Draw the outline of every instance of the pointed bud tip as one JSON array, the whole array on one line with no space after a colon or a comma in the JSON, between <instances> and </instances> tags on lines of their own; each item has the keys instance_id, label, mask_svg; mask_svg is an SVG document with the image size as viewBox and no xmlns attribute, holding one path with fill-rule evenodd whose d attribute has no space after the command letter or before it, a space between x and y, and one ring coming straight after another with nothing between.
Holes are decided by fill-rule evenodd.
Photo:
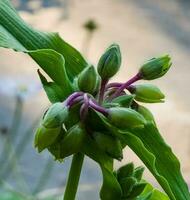
<instances>
[{"instance_id":1,"label":"pointed bud tip","mask_svg":"<svg viewBox=\"0 0 190 200\"><path fill-rule=\"evenodd\" d=\"M169 69L170 68L172 64L171 61L171 57L167 54L156 58L153 58L149 60L144 64L142 66L139 71L140 74L144 80L151 80L159 78L166 74Z\"/></svg>"}]
</instances>

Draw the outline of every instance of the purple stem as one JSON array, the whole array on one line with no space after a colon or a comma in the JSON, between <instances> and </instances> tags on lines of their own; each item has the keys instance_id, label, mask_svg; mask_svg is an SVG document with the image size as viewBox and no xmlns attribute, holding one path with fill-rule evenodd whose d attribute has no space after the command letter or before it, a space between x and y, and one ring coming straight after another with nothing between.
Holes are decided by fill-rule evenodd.
<instances>
[{"instance_id":1,"label":"purple stem","mask_svg":"<svg viewBox=\"0 0 190 200\"><path fill-rule=\"evenodd\" d=\"M112 87L116 88L121 87L122 83L114 82L115 83L111 83L106 86L106 89L112 88Z\"/></svg>"},{"instance_id":2,"label":"purple stem","mask_svg":"<svg viewBox=\"0 0 190 200\"><path fill-rule=\"evenodd\" d=\"M89 102L89 106L99 112L106 116L108 115L108 110L102 107L95 103L90 99Z\"/></svg>"},{"instance_id":3,"label":"purple stem","mask_svg":"<svg viewBox=\"0 0 190 200\"><path fill-rule=\"evenodd\" d=\"M81 106L80 111L80 115L81 121L84 121L88 113L89 103L89 99L87 95L88 94L84 94L84 104Z\"/></svg>"},{"instance_id":4,"label":"purple stem","mask_svg":"<svg viewBox=\"0 0 190 200\"><path fill-rule=\"evenodd\" d=\"M99 104L102 104L104 98L104 94L107 82L109 81L107 80L102 80L100 89L99 98Z\"/></svg>"},{"instance_id":5,"label":"purple stem","mask_svg":"<svg viewBox=\"0 0 190 200\"><path fill-rule=\"evenodd\" d=\"M71 101L73 102L70 102L69 107L71 107L75 104L78 103L83 100L83 96L80 96L76 97L76 98Z\"/></svg>"},{"instance_id":6,"label":"purple stem","mask_svg":"<svg viewBox=\"0 0 190 200\"><path fill-rule=\"evenodd\" d=\"M123 90L128 87L133 83L141 79L142 78L140 74L138 72L136 75L125 83L120 86L115 93L111 96L111 100L116 97L120 95Z\"/></svg>"},{"instance_id":7,"label":"purple stem","mask_svg":"<svg viewBox=\"0 0 190 200\"><path fill-rule=\"evenodd\" d=\"M69 96L66 101L66 106L71 106L72 105L74 100L78 97L83 95L83 92L75 92Z\"/></svg>"}]
</instances>

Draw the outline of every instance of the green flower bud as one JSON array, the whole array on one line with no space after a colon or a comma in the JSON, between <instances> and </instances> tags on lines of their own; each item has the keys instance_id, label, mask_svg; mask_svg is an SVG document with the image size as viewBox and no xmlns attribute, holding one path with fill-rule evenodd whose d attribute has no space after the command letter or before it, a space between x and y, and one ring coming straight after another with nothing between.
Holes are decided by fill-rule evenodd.
<instances>
[{"instance_id":1,"label":"green flower bud","mask_svg":"<svg viewBox=\"0 0 190 200\"><path fill-rule=\"evenodd\" d=\"M96 72L93 66L91 66L86 68L79 74L78 79L78 86L81 91L93 94L94 93L96 88L97 88L97 82L98 80Z\"/></svg>"},{"instance_id":2,"label":"green flower bud","mask_svg":"<svg viewBox=\"0 0 190 200\"><path fill-rule=\"evenodd\" d=\"M129 87L129 89L134 95L135 93L135 99L138 101L148 103L152 103L165 102L162 100L166 97L165 96L160 90L157 86L150 84L140 84L142 85L137 85Z\"/></svg>"},{"instance_id":3,"label":"green flower bud","mask_svg":"<svg viewBox=\"0 0 190 200\"><path fill-rule=\"evenodd\" d=\"M137 112L138 112L145 118L147 122L152 122L155 126L155 123L156 125L155 120L152 113L151 114L150 110L145 107L141 105L138 105Z\"/></svg>"},{"instance_id":4,"label":"green flower bud","mask_svg":"<svg viewBox=\"0 0 190 200\"><path fill-rule=\"evenodd\" d=\"M134 110L133 110L129 108L123 108L120 107L116 108L111 108L109 109L109 113L108 118L113 125L121 129L123 129L139 127L143 126L146 122L143 116Z\"/></svg>"},{"instance_id":5,"label":"green flower bud","mask_svg":"<svg viewBox=\"0 0 190 200\"><path fill-rule=\"evenodd\" d=\"M135 168L133 175L138 181L140 181L142 177L143 173L145 169L143 166L138 166L140 167Z\"/></svg>"},{"instance_id":6,"label":"green flower bud","mask_svg":"<svg viewBox=\"0 0 190 200\"><path fill-rule=\"evenodd\" d=\"M85 137L85 131L81 124L77 124L70 129L69 130L64 137L63 140L60 141L61 150L60 151L60 159L62 159L80 151Z\"/></svg>"},{"instance_id":7,"label":"green flower bud","mask_svg":"<svg viewBox=\"0 0 190 200\"><path fill-rule=\"evenodd\" d=\"M159 78L166 74L170 67L172 63L171 64L171 59L169 55L167 55L160 57L151 59L142 66L139 71L141 76L142 76L142 79L147 80L151 80Z\"/></svg>"},{"instance_id":8,"label":"green flower bud","mask_svg":"<svg viewBox=\"0 0 190 200\"><path fill-rule=\"evenodd\" d=\"M63 129L62 128L61 132L56 139L53 144L52 144L48 147L48 151L54 156L55 160L59 160L60 162L64 160L61 158L61 142L59 141L62 141L66 133L67 132Z\"/></svg>"},{"instance_id":9,"label":"green flower bud","mask_svg":"<svg viewBox=\"0 0 190 200\"><path fill-rule=\"evenodd\" d=\"M54 104L48 109L48 110L45 114L42 121L43 126L47 128L53 128L61 126L68 115L68 108L63 106L63 104L59 102Z\"/></svg>"},{"instance_id":10,"label":"green flower bud","mask_svg":"<svg viewBox=\"0 0 190 200\"><path fill-rule=\"evenodd\" d=\"M121 167L117 170L117 176L119 183L123 178L130 177L133 175L134 169L134 165L131 161L131 163L129 163Z\"/></svg>"},{"instance_id":11,"label":"green flower bud","mask_svg":"<svg viewBox=\"0 0 190 200\"><path fill-rule=\"evenodd\" d=\"M130 193L127 197L129 199L133 199L140 195L142 193L145 188L147 184L148 183L138 183L134 185L131 192Z\"/></svg>"},{"instance_id":12,"label":"green flower bud","mask_svg":"<svg viewBox=\"0 0 190 200\"><path fill-rule=\"evenodd\" d=\"M102 133L98 132L94 132L93 135L93 137L98 146L101 150L105 152L113 158L120 160L122 160L123 156L122 151L122 147L121 143L119 139L115 138L112 136Z\"/></svg>"},{"instance_id":13,"label":"green flower bud","mask_svg":"<svg viewBox=\"0 0 190 200\"><path fill-rule=\"evenodd\" d=\"M120 96L112 100L114 101L111 102L120 104L120 106L125 107L130 107L132 103L132 102L134 99L134 95L124 95Z\"/></svg>"},{"instance_id":14,"label":"green flower bud","mask_svg":"<svg viewBox=\"0 0 190 200\"><path fill-rule=\"evenodd\" d=\"M60 126L53 128L47 128L42 124L41 123L37 130L35 136L34 144L35 146L38 150L38 152L40 152L44 150L44 149L48 147L52 144L53 144L56 139L60 133L61 131L61 126Z\"/></svg>"},{"instance_id":15,"label":"green flower bud","mask_svg":"<svg viewBox=\"0 0 190 200\"><path fill-rule=\"evenodd\" d=\"M131 177L127 177L123 179L122 179L120 183L122 189L123 197L125 198L130 194L133 189L134 185L138 182L137 181L135 178Z\"/></svg>"},{"instance_id":16,"label":"green flower bud","mask_svg":"<svg viewBox=\"0 0 190 200\"><path fill-rule=\"evenodd\" d=\"M101 57L98 63L98 72L101 77L103 80L107 80L114 76L118 71L120 67L121 63L121 54L119 46L116 44L112 44L105 52Z\"/></svg>"}]
</instances>

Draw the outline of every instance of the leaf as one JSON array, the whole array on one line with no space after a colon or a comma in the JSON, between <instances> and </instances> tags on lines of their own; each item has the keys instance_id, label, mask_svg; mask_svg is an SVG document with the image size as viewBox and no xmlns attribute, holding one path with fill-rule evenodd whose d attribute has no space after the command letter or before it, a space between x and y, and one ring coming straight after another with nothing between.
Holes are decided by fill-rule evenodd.
<instances>
[{"instance_id":1,"label":"leaf","mask_svg":"<svg viewBox=\"0 0 190 200\"><path fill-rule=\"evenodd\" d=\"M143 128L138 128L130 130L126 132L119 130L115 127L108 123L105 117L101 117L101 121L104 123L111 133L117 137L132 149L136 154L144 163L157 180L168 195L171 200L190 200L190 194L186 183L181 173L180 168L180 164L177 158L173 153L171 149L165 142L158 130L153 123L149 123Z\"/></svg>"},{"instance_id":2,"label":"leaf","mask_svg":"<svg viewBox=\"0 0 190 200\"><path fill-rule=\"evenodd\" d=\"M145 188L143 192L135 199L138 200L169 200L168 196L166 196L166 195L155 188L148 183L147 183Z\"/></svg>"},{"instance_id":3,"label":"leaf","mask_svg":"<svg viewBox=\"0 0 190 200\"><path fill-rule=\"evenodd\" d=\"M174 154L169 146L165 143L158 130L152 123L148 123L143 129L136 129L131 132L133 133L126 133L124 137L127 145L133 150L149 169L158 181L170 198L172 200L189 200L190 196L187 185L184 180L180 171L180 165L178 160Z\"/></svg>"},{"instance_id":4,"label":"leaf","mask_svg":"<svg viewBox=\"0 0 190 200\"><path fill-rule=\"evenodd\" d=\"M71 80L77 75L88 65L82 56L78 51L63 40L61 38L57 33L47 33L39 31L34 29L23 21L12 6L9 0L1 0L0 3L0 47L10 48L15 50L29 53L33 58L40 66L42 65L41 60L30 54L30 51L42 49L51 49L56 51L62 55L65 59L65 64L68 75ZM56 65L55 70L56 72Z\"/></svg>"},{"instance_id":5,"label":"leaf","mask_svg":"<svg viewBox=\"0 0 190 200\"><path fill-rule=\"evenodd\" d=\"M48 82L47 80L40 71L41 70L38 70L38 74L39 76L44 89L51 103L62 102L64 100L65 96L64 92L61 87L54 82Z\"/></svg>"}]
</instances>

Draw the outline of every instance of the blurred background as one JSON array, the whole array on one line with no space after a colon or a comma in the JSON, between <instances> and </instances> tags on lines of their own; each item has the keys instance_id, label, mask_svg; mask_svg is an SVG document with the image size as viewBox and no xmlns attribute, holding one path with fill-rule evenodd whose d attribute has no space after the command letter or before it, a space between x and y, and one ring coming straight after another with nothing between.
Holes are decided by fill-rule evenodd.
<instances>
[{"instance_id":1,"label":"blurred background","mask_svg":"<svg viewBox=\"0 0 190 200\"><path fill-rule=\"evenodd\" d=\"M190 51L190 0L184 0L62 0L11 0L23 19L36 28L46 31L59 32L64 39L82 52L88 58L91 63L96 64L100 56L108 45L114 42L120 44L123 58L122 68L114 80L124 82L137 72L140 65L149 58L167 53L171 55L173 62L173 66L169 72L164 78L154 81L166 95L166 100L165 104L147 105L154 114L163 136L181 162L181 169L186 180L190 186L190 65L189 61ZM38 66L31 58L24 54L0 48L0 170L0 200L27 199L23 194L28 194L33 200L46 199L50 196L56 195L59 200L65 185L71 159L67 159L62 163L54 162L46 151L39 155L33 147L34 130L43 111L48 107L49 103L45 93L42 89L36 72ZM76 199L83 200L89 199L98 200L98 193L101 183L101 173L95 162L86 157L80 181L79 193ZM116 168L127 162L133 161L138 165L143 163L126 147L124 159L120 162L115 163ZM146 169L145 177L154 185L159 185Z\"/></svg>"}]
</instances>

